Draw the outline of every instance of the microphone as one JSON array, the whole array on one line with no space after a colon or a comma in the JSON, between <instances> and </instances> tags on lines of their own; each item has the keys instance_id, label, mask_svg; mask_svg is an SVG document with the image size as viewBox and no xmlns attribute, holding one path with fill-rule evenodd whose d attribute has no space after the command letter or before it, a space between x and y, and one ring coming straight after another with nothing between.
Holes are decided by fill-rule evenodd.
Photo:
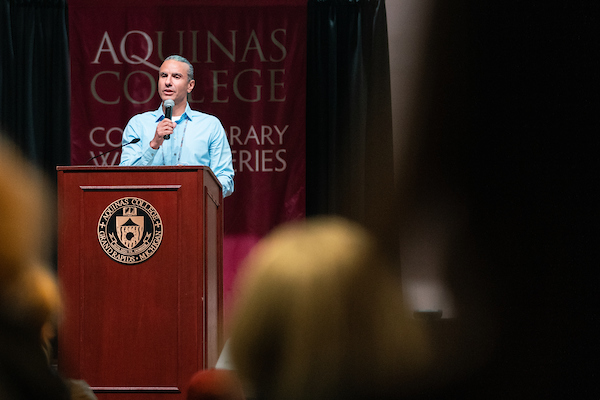
<instances>
[{"instance_id":1,"label":"microphone","mask_svg":"<svg viewBox=\"0 0 600 400\"><path fill-rule=\"evenodd\" d=\"M172 118L172 109L174 106L174 102L172 99L168 99L164 101L165 113L165 118L170 119ZM166 135L164 137L165 140L169 140L170 138L170 134Z\"/></svg>"},{"instance_id":2,"label":"microphone","mask_svg":"<svg viewBox=\"0 0 600 400\"><path fill-rule=\"evenodd\" d=\"M105 152L92 157L86 161L86 164L96 158L109 153L113 151L121 148L127 146L127 145L136 143L140 141L140 138L134 138L133 140L129 142Z\"/></svg>"}]
</instances>

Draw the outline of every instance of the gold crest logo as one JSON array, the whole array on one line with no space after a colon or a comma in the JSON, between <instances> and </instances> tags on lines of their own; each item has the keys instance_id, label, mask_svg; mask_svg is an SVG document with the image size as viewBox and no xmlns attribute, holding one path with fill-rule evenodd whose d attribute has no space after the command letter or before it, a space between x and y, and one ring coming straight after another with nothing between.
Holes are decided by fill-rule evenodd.
<instances>
[{"instance_id":1,"label":"gold crest logo","mask_svg":"<svg viewBox=\"0 0 600 400\"><path fill-rule=\"evenodd\" d=\"M162 220L154 207L148 202L142 199L134 197L126 197L111 203L101 214L98 225L98 238L100 245L106 254L116 261L125 264L136 264L144 261L151 257L159 247L163 236Z\"/></svg>"}]
</instances>

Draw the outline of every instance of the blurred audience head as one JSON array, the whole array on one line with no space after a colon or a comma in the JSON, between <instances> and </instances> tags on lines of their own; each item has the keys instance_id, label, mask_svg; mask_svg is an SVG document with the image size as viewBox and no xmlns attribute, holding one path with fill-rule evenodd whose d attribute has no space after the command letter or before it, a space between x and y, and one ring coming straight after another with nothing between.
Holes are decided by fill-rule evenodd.
<instances>
[{"instance_id":1,"label":"blurred audience head","mask_svg":"<svg viewBox=\"0 0 600 400\"><path fill-rule=\"evenodd\" d=\"M395 398L402 390L410 391L411 385L427 365L429 354L426 338L415 320L410 318L403 304L398 277L386 266L373 238L361 226L337 217L322 217L305 221L288 223L276 229L256 246L247 258L239 283L240 293L234 318L230 345L233 362L240 375L260 399Z\"/></svg>"},{"instance_id":2,"label":"blurred audience head","mask_svg":"<svg viewBox=\"0 0 600 400\"><path fill-rule=\"evenodd\" d=\"M197 372L191 379L189 388L187 394L187 400L245 400L245 398L241 383L238 379L235 372L229 370L212 368Z\"/></svg>"},{"instance_id":3,"label":"blurred audience head","mask_svg":"<svg viewBox=\"0 0 600 400\"><path fill-rule=\"evenodd\" d=\"M0 317L4 322L27 331L38 332L44 331L47 335L51 335L48 323L56 323L61 309L61 300L55 276L48 268L47 261L50 255L50 239L55 235L52 227L54 208L53 198L50 194L49 186L36 169L23 159L16 147L0 137L0 206Z\"/></svg>"},{"instance_id":4,"label":"blurred audience head","mask_svg":"<svg viewBox=\"0 0 600 400\"><path fill-rule=\"evenodd\" d=\"M48 185L35 168L22 157L16 147L0 135L0 232L0 396L3 400L32 398L63 399L68 397L68 390L64 383L51 369L49 363L51 351L50 341L54 336L61 310L61 298L56 278L48 266L50 239L54 236L53 221L54 204Z\"/></svg>"}]
</instances>

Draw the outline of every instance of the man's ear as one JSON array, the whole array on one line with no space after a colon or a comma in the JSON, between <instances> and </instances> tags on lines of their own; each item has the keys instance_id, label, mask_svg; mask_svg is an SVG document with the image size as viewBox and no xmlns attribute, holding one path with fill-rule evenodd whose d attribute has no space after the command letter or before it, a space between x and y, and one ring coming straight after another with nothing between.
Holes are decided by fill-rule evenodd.
<instances>
[{"instance_id":1,"label":"man's ear","mask_svg":"<svg viewBox=\"0 0 600 400\"><path fill-rule=\"evenodd\" d=\"M192 80L188 82L188 87L187 92L190 93L194 89L195 85L195 80Z\"/></svg>"}]
</instances>

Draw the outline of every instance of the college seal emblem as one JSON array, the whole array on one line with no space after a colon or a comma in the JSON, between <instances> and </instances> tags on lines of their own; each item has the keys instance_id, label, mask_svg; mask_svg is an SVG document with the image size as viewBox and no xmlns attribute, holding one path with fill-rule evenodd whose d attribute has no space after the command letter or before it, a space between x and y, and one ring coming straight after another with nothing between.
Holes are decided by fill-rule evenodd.
<instances>
[{"instance_id":1,"label":"college seal emblem","mask_svg":"<svg viewBox=\"0 0 600 400\"><path fill-rule=\"evenodd\" d=\"M99 219L97 232L100 245L106 254L116 261L125 264L135 264L145 261L153 255L160 245L163 235L162 219L156 210L148 201L135 197L127 197L116 200L104 210Z\"/></svg>"}]
</instances>

